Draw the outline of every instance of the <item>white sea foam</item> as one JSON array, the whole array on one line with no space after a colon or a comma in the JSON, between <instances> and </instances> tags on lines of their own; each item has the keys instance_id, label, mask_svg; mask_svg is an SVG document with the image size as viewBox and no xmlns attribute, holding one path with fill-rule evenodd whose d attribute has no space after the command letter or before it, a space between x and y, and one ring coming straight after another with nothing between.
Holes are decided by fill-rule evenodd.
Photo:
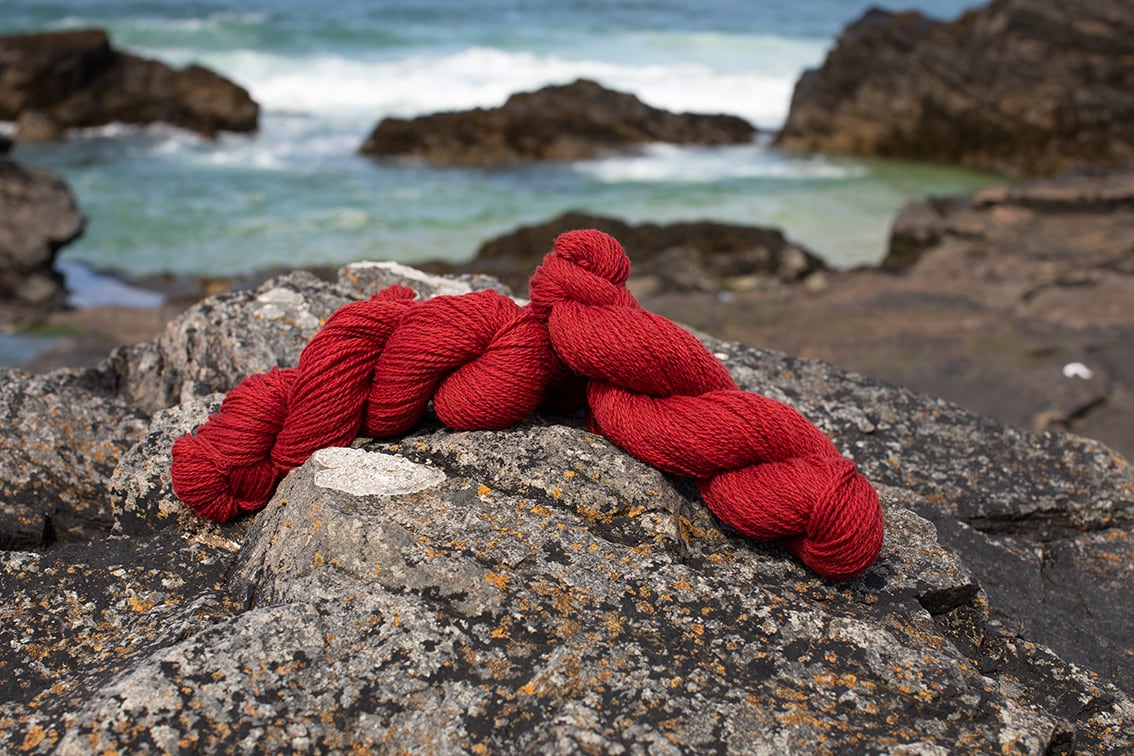
<instances>
[{"instance_id":1,"label":"white sea foam","mask_svg":"<svg viewBox=\"0 0 1134 756\"><path fill-rule=\"evenodd\" d=\"M574 170L604 183L651 183L656 182L689 183L713 182L732 179L774 178L778 180L835 179L855 178L866 174L861 164L840 163L824 157L793 156L770 152L760 144L712 148L656 144L633 154L573 163Z\"/></svg>"},{"instance_id":2,"label":"white sea foam","mask_svg":"<svg viewBox=\"0 0 1134 756\"><path fill-rule=\"evenodd\" d=\"M774 128L785 118L794 82L809 50L813 58L815 50L803 44L795 53L800 62L796 66L754 55L755 65L745 68L733 63L726 68L677 56L666 62L635 63L593 58L578 59L552 54L474 47L448 54L422 54L392 59L348 57L328 52L301 57L288 57L261 51L246 50L198 55L189 50L161 50L164 57L182 64L197 57L248 88L256 100L268 110L317 114L328 117L380 119L389 116L407 117L450 110L499 106L513 93L588 77L617 90L632 92L651 105L669 110L736 114L764 128Z\"/></svg>"}]
</instances>

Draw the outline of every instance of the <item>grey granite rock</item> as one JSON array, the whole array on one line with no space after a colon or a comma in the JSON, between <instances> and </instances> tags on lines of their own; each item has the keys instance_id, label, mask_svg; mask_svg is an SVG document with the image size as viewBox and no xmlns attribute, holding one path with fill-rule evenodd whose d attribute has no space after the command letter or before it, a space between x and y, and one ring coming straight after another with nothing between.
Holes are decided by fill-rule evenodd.
<instances>
[{"instance_id":1,"label":"grey granite rock","mask_svg":"<svg viewBox=\"0 0 1134 756\"><path fill-rule=\"evenodd\" d=\"M858 579L836 583L818 579L781 548L724 533L687 482L651 469L584 429L581 416L540 416L507 430L453 432L428 419L405 436L318 452L283 481L267 509L224 526L207 525L178 509L169 486L168 453L173 440L205 416L241 371L294 363L304 339L335 303L367 296L373 287L412 281L427 295L463 292L487 282L441 280L399 268L364 266L345 271L336 285L290 275L252 293L207 299L155 343L120 353L82 379L151 422L147 433L132 426L114 473L102 471L101 505L115 523L113 535L44 552L5 551L1 560L0 676L13 681L0 704L0 748L36 752L308 751L782 753L1119 753L1134 748L1130 649L1133 477L1129 463L1100 445L1065 434L1032 434L998 425L952 405L811 361L701 337L744 387L788 402L813 419L879 486L888 529L880 560ZM34 379L13 373L24 395ZM50 379L67 392L77 377Z\"/></svg>"},{"instance_id":2,"label":"grey granite rock","mask_svg":"<svg viewBox=\"0 0 1134 756\"><path fill-rule=\"evenodd\" d=\"M4 369L0 371L0 549L39 548L54 540L84 540L108 531L112 521L107 483L121 455L146 433L149 415L116 399L113 385L91 371L63 370L37 377L16 370Z\"/></svg>"}]
</instances>

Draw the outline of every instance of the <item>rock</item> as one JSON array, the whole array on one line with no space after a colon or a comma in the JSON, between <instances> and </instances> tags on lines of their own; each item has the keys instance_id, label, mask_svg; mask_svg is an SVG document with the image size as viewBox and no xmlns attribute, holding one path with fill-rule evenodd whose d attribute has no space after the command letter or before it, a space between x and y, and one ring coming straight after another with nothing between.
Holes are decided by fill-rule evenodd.
<instances>
[{"instance_id":1,"label":"rock","mask_svg":"<svg viewBox=\"0 0 1134 756\"><path fill-rule=\"evenodd\" d=\"M210 138L222 131L250 132L258 127L259 107L244 89L203 67L194 64L178 71L160 62L142 58L113 49L105 31L97 29L0 36L0 120L19 121L17 140L55 139L68 129L98 126L114 122L141 124L161 122L191 130Z\"/></svg>"},{"instance_id":2,"label":"rock","mask_svg":"<svg viewBox=\"0 0 1134 756\"><path fill-rule=\"evenodd\" d=\"M1110 449L1078 437L1011 429L956 406L810 360L703 337L741 386L789 403L814 420L877 485L886 511L887 535L879 561L858 579L836 583L819 580L781 549L723 533L688 482L661 474L586 431L581 417L540 416L507 430L452 432L428 420L405 436L319 452L284 479L267 509L226 526L204 526L176 506L169 487L168 446L216 406L218 390L244 370L295 363L300 343L334 302L364 298L375 286L412 281L424 296L459 293L489 282L433 278L400 265L350 265L335 284L293 273L253 292L216 296L188 312L156 343L121 351L96 370L36 377L9 372L0 399L9 426L35 426L29 437L0 444L5 460L17 449L43 454L39 470L98 478L89 497L114 518L115 533L41 552L5 551L0 559L1 748L37 752L220 750L380 750L504 752L744 751L770 754L885 749L891 752L1121 752L1134 747L1134 666L1129 657L1134 599L1134 469ZM98 404L108 419L99 426L104 442L134 446L103 459L35 447ZM145 433L136 422L162 401ZM139 388L158 379L160 392Z\"/></svg>"},{"instance_id":3,"label":"rock","mask_svg":"<svg viewBox=\"0 0 1134 756\"><path fill-rule=\"evenodd\" d=\"M25 143L57 141L64 138L65 132L58 122L43 112L35 110L25 110L20 112L17 121L17 136L20 142Z\"/></svg>"},{"instance_id":4,"label":"rock","mask_svg":"<svg viewBox=\"0 0 1134 756\"><path fill-rule=\"evenodd\" d=\"M882 263L882 268L902 271L939 295L965 296L986 307L1011 310L1026 318L1047 319L1081 327L1127 325L1131 319L1128 303L1134 300L1134 169L1101 173L1069 173L1053 178L989 187L966 197L924 200L905 206L896 217L891 236L891 252ZM1067 302L1061 294L1068 287L1091 290L1092 295Z\"/></svg>"},{"instance_id":5,"label":"rock","mask_svg":"<svg viewBox=\"0 0 1134 756\"><path fill-rule=\"evenodd\" d=\"M996 0L949 23L933 21L917 13L894 13L873 9L846 28L820 69L806 72L797 83L788 118L775 143L782 148L903 157L953 163L1018 175L1049 175L1088 164L1114 165L1134 158L1134 103L1128 95L1134 83L1134 17L1122 0L1100 0L1068 6L1055 0Z\"/></svg>"},{"instance_id":6,"label":"rock","mask_svg":"<svg viewBox=\"0 0 1134 756\"><path fill-rule=\"evenodd\" d=\"M576 228L596 228L615 236L623 245L632 261L634 276L639 279L651 279L655 288L680 292L748 289L780 283L797 283L826 267L820 259L804 248L789 241L776 229L706 221L663 224L630 224L614 218L575 212L569 212L544 223L522 227L482 244L472 261L464 265L436 264L432 268L447 271L472 271L497 277L506 282L512 290L522 293L527 291L527 279L560 233Z\"/></svg>"},{"instance_id":7,"label":"rock","mask_svg":"<svg viewBox=\"0 0 1134 756\"><path fill-rule=\"evenodd\" d=\"M434 114L413 119L388 118L379 123L360 147L361 153L378 157L400 156L424 160L434 164L492 165L541 160L578 160L653 142L720 145L750 142L757 130L741 118L725 115L677 114L648 106L632 95L609 90L592 81L579 80L571 84L546 87L537 91L512 95L500 108Z\"/></svg>"},{"instance_id":8,"label":"rock","mask_svg":"<svg viewBox=\"0 0 1134 756\"><path fill-rule=\"evenodd\" d=\"M108 483L122 453L131 448L146 433L149 415L116 399L114 382L94 371L64 370L41 376L30 376L17 370L0 370L0 415L6 420L0 427L0 549L40 548L52 542L86 540L108 532L112 525Z\"/></svg>"},{"instance_id":9,"label":"rock","mask_svg":"<svg viewBox=\"0 0 1134 756\"><path fill-rule=\"evenodd\" d=\"M58 250L82 234L84 220L66 183L61 179L44 171L26 167L4 158L0 158L0 299L9 299L36 306L61 306L65 299L62 278L52 267Z\"/></svg>"}]
</instances>

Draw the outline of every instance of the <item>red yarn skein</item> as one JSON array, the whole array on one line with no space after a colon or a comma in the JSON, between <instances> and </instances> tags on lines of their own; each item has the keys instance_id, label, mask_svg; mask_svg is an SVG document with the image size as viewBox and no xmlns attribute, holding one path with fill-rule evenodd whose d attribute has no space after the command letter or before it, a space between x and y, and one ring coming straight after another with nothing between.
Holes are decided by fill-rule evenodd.
<instances>
[{"instance_id":1,"label":"red yarn skein","mask_svg":"<svg viewBox=\"0 0 1134 756\"><path fill-rule=\"evenodd\" d=\"M824 577L845 578L862 572L878 557L883 535L881 510L873 487L821 432L794 409L766 397L740 390L722 365L694 337L668 320L644 310L624 286L631 266L618 241L596 230L564 233L531 279L531 304L523 308L492 291L416 302L412 290L397 286L336 311L303 352L297 367L249 377L229 393L217 414L193 434L177 440L173 448L172 480L176 494L202 515L222 521L265 505L279 479L320 447L348 445L359 433L375 437L397 435L417 424L431 399L440 420L455 429L496 429L511 426L542 404L563 411L579 407L578 376L587 378L588 425L634 455L661 470L695 478L708 506L726 524L757 539L780 539L810 567Z\"/></svg>"},{"instance_id":2,"label":"red yarn skein","mask_svg":"<svg viewBox=\"0 0 1134 756\"><path fill-rule=\"evenodd\" d=\"M180 499L204 517L222 522L265 506L280 479L319 448L349 445L357 436L386 437L402 433L419 421L432 397L438 418L455 429L497 429L511 426L535 410L546 398L560 408L576 409L582 404L577 382L551 350L545 325L535 315L493 290L416 302L412 289L394 285L364 302L350 303L335 312L305 348L296 367L248 377L232 390L215 414L192 435L181 436L172 447L171 483Z\"/></svg>"},{"instance_id":3,"label":"red yarn skein","mask_svg":"<svg viewBox=\"0 0 1134 756\"><path fill-rule=\"evenodd\" d=\"M569 367L586 377L590 427L640 459L664 471L694 478L707 505L722 522L757 540L779 539L816 573L829 578L849 578L865 570L878 558L883 538L883 519L876 491L825 435L792 407L738 388L726 369L695 337L669 320L644 310L623 286L629 269L616 261L622 250L613 239L585 233L564 234L556 242L554 252L530 279L532 306L547 314L552 346Z\"/></svg>"}]
</instances>

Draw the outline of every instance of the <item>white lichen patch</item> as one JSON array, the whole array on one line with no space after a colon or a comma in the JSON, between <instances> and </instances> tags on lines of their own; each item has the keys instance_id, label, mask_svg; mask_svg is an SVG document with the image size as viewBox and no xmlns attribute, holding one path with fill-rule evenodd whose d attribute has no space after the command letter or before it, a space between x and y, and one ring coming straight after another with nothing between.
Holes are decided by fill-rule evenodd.
<instances>
[{"instance_id":1,"label":"white lichen patch","mask_svg":"<svg viewBox=\"0 0 1134 756\"><path fill-rule=\"evenodd\" d=\"M469 293L474 290L467 282L455 280L448 277L429 274L411 267L390 261L360 261L348 264L343 271L347 273L353 269L378 268L409 282L422 284L433 290L432 296L451 295L460 295Z\"/></svg>"},{"instance_id":2,"label":"white lichen patch","mask_svg":"<svg viewBox=\"0 0 1134 756\"><path fill-rule=\"evenodd\" d=\"M276 287L264 292L257 296L257 301L261 303L295 307L305 304L305 299L303 295L293 290L282 287Z\"/></svg>"},{"instance_id":3,"label":"white lichen patch","mask_svg":"<svg viewBox=\"0 0 1134 756\"><path fill-rule=\"evenodd\" d=\"M273 321L278 320L289 320L308 332L315 329L320 325L319 319L311 313L306 298L300 293L284 287L277 287L268 290L258 295L256 300L260 305L255 312L260 318Z\"/></svg>"},{"instance_id":4,"label":"white lichen patch","mask_svg":"<svg viewBox=\"0 0 1134 756\"><path fill-rule=\"evenodd\" d=\"M416 492L443 482L446 478L445 473L433 467L412 462L400 456L349 448L325 448L315 452L312 459L319 468L314 475L314 485L357 496L376 495L396 495Z\"/></svg>"}]
</instances>

